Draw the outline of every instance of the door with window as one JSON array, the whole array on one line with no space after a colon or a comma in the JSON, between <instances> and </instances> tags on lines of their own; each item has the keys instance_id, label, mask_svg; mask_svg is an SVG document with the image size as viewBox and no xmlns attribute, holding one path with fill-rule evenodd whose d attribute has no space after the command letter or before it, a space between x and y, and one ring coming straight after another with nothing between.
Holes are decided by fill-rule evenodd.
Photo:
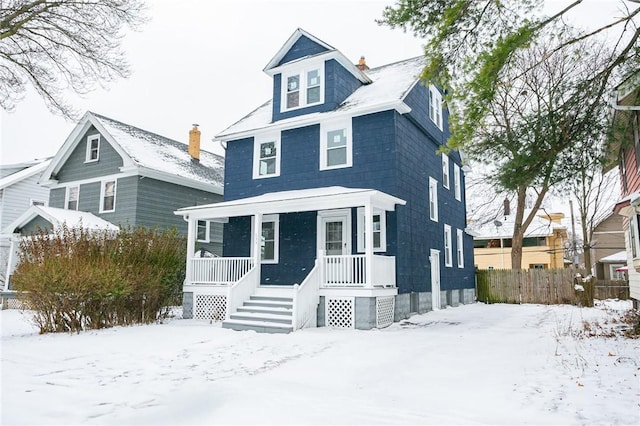
<instances>
[{"instance_id":1,"label":"door with window","mask_svg":"<svg viewBox=\"0 0 640 426\"><path fill-rule=\"evenodd\" d=\"M320 236L319 240L320 248L328 258L325 261L325 277L327 282L334 283L347 283L351 282L352 268L348 258L342 257L351 254L349 224L350 212L342 212L329 215L321 215L320 225L319 230Z\"/></svg>"},{"instance_id":2,"label":"door with window","mask_svg":"<svg viewBox=\"0 0 640 426\"><path fill-rule=\"evenodd\" d=\"M430 254L431 277L432 301L432 310L438 310L441 308L440 277L440 251L431 249Z\"/></svg>"}]
</instances>

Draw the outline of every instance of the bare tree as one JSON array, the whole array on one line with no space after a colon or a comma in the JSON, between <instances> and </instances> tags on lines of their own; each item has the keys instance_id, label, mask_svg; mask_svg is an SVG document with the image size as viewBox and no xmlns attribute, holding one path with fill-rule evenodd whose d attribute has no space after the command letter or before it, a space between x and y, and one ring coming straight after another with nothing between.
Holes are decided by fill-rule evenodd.
<instances>
[{"instance_id":1,"label":"bare tree","mask_svg":"<svg viewBox=\"0 0 640 426\"><path fill-rule=\"evenodd\" d=\"M130 72L120 45L126 26L134 30L146 20L144 15L145 7L141 0L0 0L0 106L10 112L24 96L27 85L31 84L44 100L50 110L72 119L77 114L64 98L63 92L69 88L79 94L84 94L119 77L126 77Z\"/></svg>"}]
</instances>

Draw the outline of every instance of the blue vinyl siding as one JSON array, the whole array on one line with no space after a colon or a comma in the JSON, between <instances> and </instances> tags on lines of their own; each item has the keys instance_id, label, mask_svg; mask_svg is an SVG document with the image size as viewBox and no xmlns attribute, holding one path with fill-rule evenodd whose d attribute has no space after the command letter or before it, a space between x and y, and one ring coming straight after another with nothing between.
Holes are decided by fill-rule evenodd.
<instances>
[{"instance_id":1,"label":"blue vinyl siding","mask_svg":"<svg viewBox=\"0 0 640 426\"><path fill-rule=\"evenodd\" d=\"M280 66L286 63L302 58L306 56L311 56L319 54L327 51L327 49L314 41L305 36L298 37L298 39L289 50L283 57L277 66Z\"/></svg>"},{"instance_id":2,"label":"blue vinyl siding","mask_svg":"<svg viewBox=\"0 0 640 426\"><path fill-rule=\"evenodd\" d=\"M100 136L99 157L98 161L86 163L87 137L91 135L100 134L92 125L81 138L79 142L61 168L57 175L58 182L63 183L86 179L90 179L119 173L119 169L123 164L122 158L108 142L104 136Z\"/></svg>"}]
</instances>

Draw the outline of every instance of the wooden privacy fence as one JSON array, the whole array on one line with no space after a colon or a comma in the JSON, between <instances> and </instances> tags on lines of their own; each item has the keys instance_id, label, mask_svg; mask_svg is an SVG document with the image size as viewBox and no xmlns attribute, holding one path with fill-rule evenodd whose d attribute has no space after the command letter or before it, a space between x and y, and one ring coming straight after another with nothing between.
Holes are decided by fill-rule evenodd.
<instances>
[{"instance_id":1,"label":"wooden privacy fence","mask_svg":"<svg viewBox=\"0 0 640 426\"><path fill-rule=\"evenodd\" d=\"M599 300L616 298L622 300L630 300L629 289L629 282L622 280L598 280L596 283L594 293L595 293L594 297Z\"/></svg>"},{"instance_id":2,"label":"wooden privacy fence","mask_svg":"<svg viewBox=\"0 0 640 426\"><path fill-rule=\"evenodd\" d=\"M575 269L530 269L528 270L476 270L477 299L482 302L489 303L517 303L560 304L576 304L585 302L585 296L590 296L584 292L577 292L574 287ZM587 293L591 293L593 289L586 285L584 287Z\"/></svg>"}]
</instances>

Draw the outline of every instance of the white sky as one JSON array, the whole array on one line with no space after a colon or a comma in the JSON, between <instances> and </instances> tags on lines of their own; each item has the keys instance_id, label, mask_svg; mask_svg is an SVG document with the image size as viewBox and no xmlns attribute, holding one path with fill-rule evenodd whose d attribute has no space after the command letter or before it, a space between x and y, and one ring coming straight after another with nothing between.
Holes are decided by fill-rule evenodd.
<instances>
[{"instance_id":1,"label":"white sky","mask_svg":"<svg viewBox=\"0 0 640 426\"><path fill-rule=\"evenodd\" d=\"M322 1L226 0L149 0L149 14L151 20L137 32L128 32L123 43L133 73L130 78L117 81L82 98L72 95L68 98L82 112L88 110L186 143L192 122L200 124L204 149L221 151L211 140L213 136L271 98L271 79L261 71L296 28L300 27L340 50L355 62L364 54L370 67L375 67L422 54L422 42L411 35L376 24L374 20L381 17L384 6L394 2L375 0L326 0ZM50 113L37 95L31 91L12 113L0 111L0 165L55 155L75 125ZM609 15L611 10L620 4L620 0L587 0L581 21ZM549 3L554 10L566 1L555 0Z\"/></svg>"}]
</instances>

